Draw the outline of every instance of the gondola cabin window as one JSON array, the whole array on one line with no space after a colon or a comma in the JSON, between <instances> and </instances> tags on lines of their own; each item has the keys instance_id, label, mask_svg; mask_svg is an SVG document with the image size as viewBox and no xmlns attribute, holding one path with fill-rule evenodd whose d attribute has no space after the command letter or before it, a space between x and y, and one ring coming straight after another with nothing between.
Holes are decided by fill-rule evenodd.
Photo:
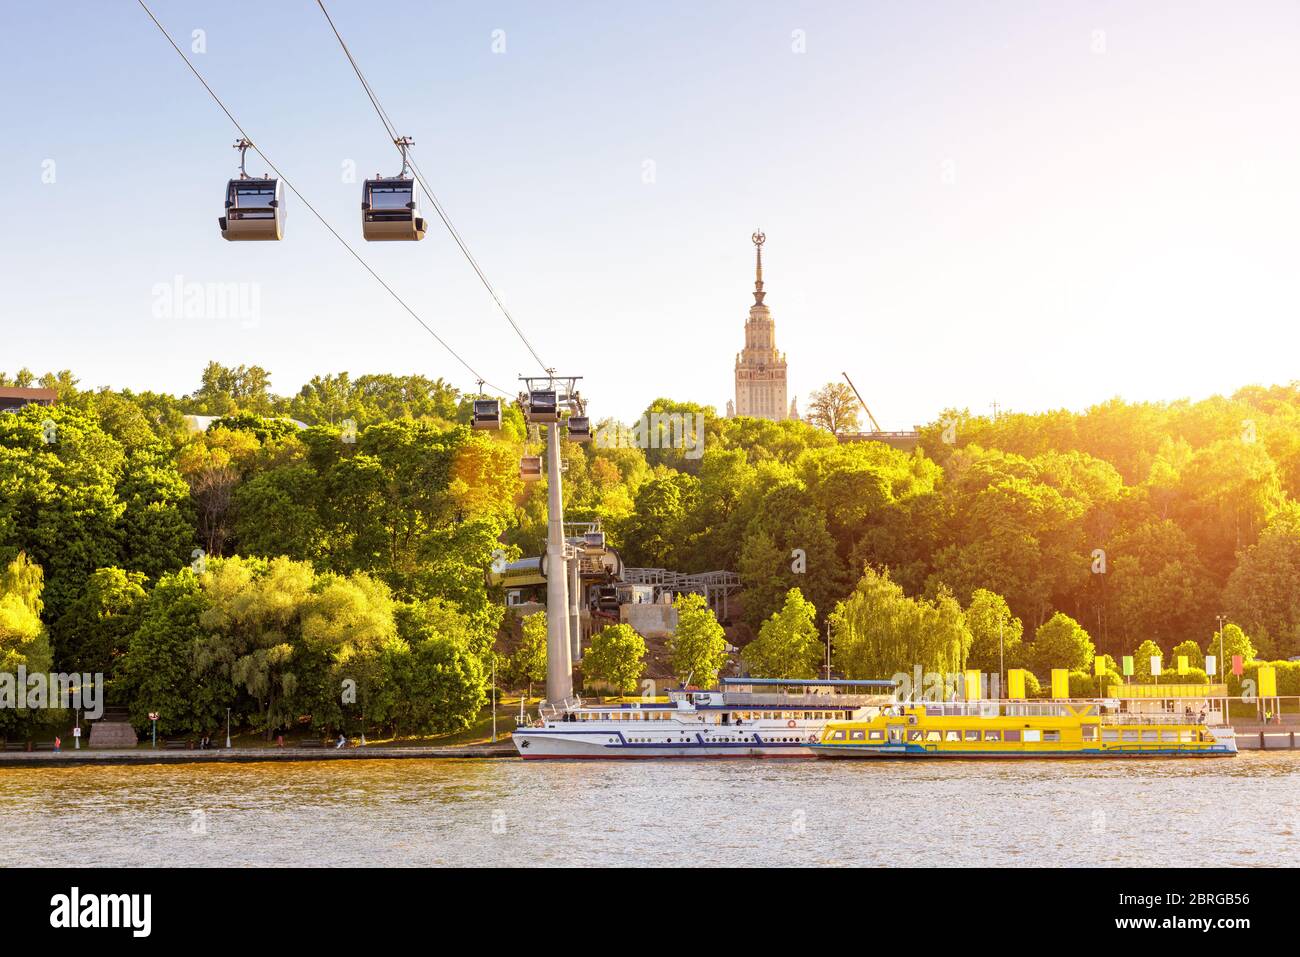
<instances>
[{"instance_id":1,"label":"gondola cabin window","mask_svg":"<svg viewBox=\"0 0 1300 957\"><path fill-rule=\"evenodd\" d=\"M372 183L369 192L370 209L375 220L394 219L404 219L409 217L408 204L412 202L412 185L408 182L391 184L385 183Z\"/></svg>"},{"instance_id":2,"label":"gondola cabin window","mask_svg":"<svg viewBox=\"0 0 1300 957\"><path fill-rule=\"evenodd\" d=\"M230 184L229 200L232 211L237 210L237 218L246 219L272 219L276 215L272 203L275 199L275 185L273 181L237 181Z\"/></svg>"}]
</instances>

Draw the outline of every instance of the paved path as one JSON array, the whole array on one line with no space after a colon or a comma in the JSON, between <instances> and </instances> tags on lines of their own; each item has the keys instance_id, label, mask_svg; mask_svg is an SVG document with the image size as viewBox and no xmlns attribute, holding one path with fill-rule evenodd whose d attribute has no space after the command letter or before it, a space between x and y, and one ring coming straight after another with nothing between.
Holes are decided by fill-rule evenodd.
<instances>
[{"instance_id":1,"label":"paved path","mask_svg":"<svg viewBox=\"0 0 1300 957\"><path fill-rule=\"evenodd\" d=\"M157 764L214 763L243 763L277 761L309 761L455 758L510 758L518 756L514 745L505 743L455 747L378 747L314 748L276 747L199 750L155 750L146 745L130 750L78 750L19 752L0 752L0 767L31 766Z\"/></svg>"}]
</instances>

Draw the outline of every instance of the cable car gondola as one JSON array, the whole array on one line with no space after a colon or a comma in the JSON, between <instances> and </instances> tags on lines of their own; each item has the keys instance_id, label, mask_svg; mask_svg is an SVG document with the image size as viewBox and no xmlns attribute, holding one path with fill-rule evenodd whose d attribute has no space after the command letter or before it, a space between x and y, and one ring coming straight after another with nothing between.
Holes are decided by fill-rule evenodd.
<instances>
[{"instance_id":1,"label":"cable car gondola","mask_svg":"<svg viewBox=\"0 0 1300 957\"><path fill-rule=\"evenodd\" d=\"M401 172L395 177L384 177L377 175L375 179L365 180L363 185L362 216L363 238L368 241L418 241L425 237L428 222L419 213L414 180L408 176L407 149L413 142L408 136L394 141L402 153L403 163Z\"/></svg>"},{"instance_id":2,"label":"cable car gondola","mask_svg":"<svg viewBox=\"0 0 1300 957\"><path fill-rule=\"evenodd\" d=\"M583 443L590 442L592 435L589 417L572 415L567 420L568 437L571 441Z\"/></svg>"},{"instance_id":3,"label":"cable car gondola","mask_svg":"<svg viewBox=\"0 0 1300 957\"><path fill-rule=\"evenodd\" d=\"M526 414L527 420L531 423L554 423L559 421L559 405L557 392L553 390L537 390L529 393Z\"/></svg>"},{"instance_id":4,"label":"cable car gondola","mask_svg":"<svg viewBox=\"0 0 1300 957\"><path fill-rule=\"evenodd\" d=\"M541 458L538 456L523 456L520 461L520 478L525 481L535 481L540 479L542 474Z\"/></svg>"},{"instance_id":5,"label":"cable car gondola","mask_svg":"<svg viewBox=\"0 0 1300 957\"><path fill-rule=\"evenodd\" d=\"M477 399L473 401L471 425L474 430L498 430L501 426L501 414L500 401L495 399Z\"/></svg>"},{"instance_id":6,"label":"cable car gondola","mask_svg":"<svg viewBox=\"0 0 1300 957\"><path fill-rule=\"evenodd\" d=\"M283 198L283 185L277 177L248 177L245 167L245 153L253 145L248 140L242 139L233 145L240 150L240 177L229 181L225 201L225 215L218 218L222 237L229 241L277 241L283 239L285 214Z\"/></svg>"}]
</instances>

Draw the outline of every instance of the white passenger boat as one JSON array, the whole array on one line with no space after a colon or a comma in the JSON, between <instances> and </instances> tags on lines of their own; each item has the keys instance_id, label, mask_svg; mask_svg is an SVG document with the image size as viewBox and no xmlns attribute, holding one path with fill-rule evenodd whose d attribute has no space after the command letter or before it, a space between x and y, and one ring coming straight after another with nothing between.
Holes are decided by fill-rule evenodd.
<instances>
[{"instance_id":1,"label":"white passenger boat","mask_svg":"<svg viewBox=\"0 0 1300 957\"><path fill-rule=\"evenodd\" d=\"M679 689L668 692L667 700L585 706L580 703L565 709L545 710L536 722L519 727L512 736L517 750L524 759L546 759L728 757L813 757L810 746L819 740L823 726L829 721L850 719L864 709L878 709L893 701L894 682L890 681L804 680L724 678L716 690Z\"/></svg>"}]
</instances>

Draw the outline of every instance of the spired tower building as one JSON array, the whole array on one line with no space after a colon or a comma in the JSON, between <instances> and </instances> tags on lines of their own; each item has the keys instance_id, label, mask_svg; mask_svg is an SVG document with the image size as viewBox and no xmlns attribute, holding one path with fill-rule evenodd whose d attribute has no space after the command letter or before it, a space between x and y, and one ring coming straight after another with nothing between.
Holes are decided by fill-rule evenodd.
<instances>
[{"instance_id":1,"label":"spired tower building","mask_svg":"<svg viewBox=\"0 0 1300 957\"><path fill-rule=\"evenodd\" d=\"M754 298L745 327L745 344L735 361L735 415L779 421L790 417L791 405L787 395L787 364L785 355L776 351L774 325L769 308L764 302L761 250L766 238L760 230L751 235L756 251L756 276Z\"/></svg>"}]
</instances>

